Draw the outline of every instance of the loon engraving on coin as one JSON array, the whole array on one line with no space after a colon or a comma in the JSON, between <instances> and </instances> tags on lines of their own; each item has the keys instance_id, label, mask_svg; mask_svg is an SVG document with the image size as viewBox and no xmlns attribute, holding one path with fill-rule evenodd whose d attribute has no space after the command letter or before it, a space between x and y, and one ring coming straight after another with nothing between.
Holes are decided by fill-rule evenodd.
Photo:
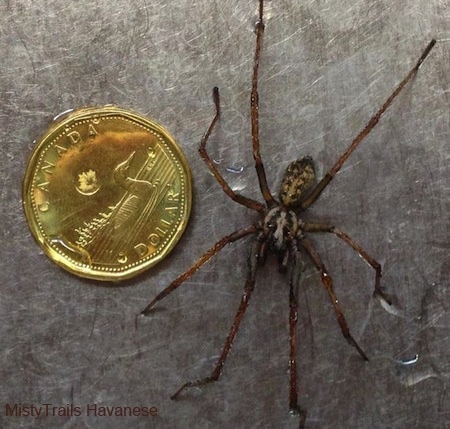
<instances>
[{"instance_id":1,"label":"loon engraving on coin","mask_svg":"<svg viewBox=\"0 0 450 429\"><path fill-rule=\"evenodd\" d=\"M190 169L182 152L167 132L159 125L130 111L111 106L82 109L71 113L52 126L36 146L28 167L24 182L23 199L26 216L33 235L49 257L64 268L80 276L102 280L119 280L131 277L154 265L168 254L182 235L188 220L191 206L192 190Z\"/></svg>"}]
</instances>

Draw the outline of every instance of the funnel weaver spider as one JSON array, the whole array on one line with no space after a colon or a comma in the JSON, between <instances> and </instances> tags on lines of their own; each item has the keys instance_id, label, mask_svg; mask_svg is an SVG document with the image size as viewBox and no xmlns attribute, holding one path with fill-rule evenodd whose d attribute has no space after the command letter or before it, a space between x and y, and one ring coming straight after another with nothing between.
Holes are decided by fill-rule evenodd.
<instances>
[{"instance_id":1,"label":"funnel weaver spider","mask_svg":"<svg viewBox=\"0 0 450 429\"><path fill-rule=\"evenodd\" d=\"M170 398L175 399L187 388L204 385L218 380L246 310L255 285L255 277L258 266L263 264L268 254L275 254L281 272L289 272L289 336L290 354L289 359L290 381L289 406L291 413L300 416L300 427L304 426L306 412L298 406L296 355L297 299L295 287L299 279L301 268L301 249L307 254L320 275L343 335L366 362L368 357L352 336L345 317L334 291L332 279L309 238L309 233L332 233L348 245L363 258L373 269L375 273L374 295L391 305L390 297L385 294L380 284L381 275L381 265L358 244L344 232L330 224L304 222L301 213L315 203L320 195L356 148L377 124L384 113L415 74L436 43L434 39L428 44L415 65L409 72L327 173L315 186L315 176L314 165L311 157L305 157L291 163L287 168L282 181L278 200L274 197L268 185L263 162L260 153L258 89L258 73L264 28L263 13L264 0L259 0L259 18L255 26L256 42L254 56L251 95L251 127L253 156L260 189L264 203L249 198L234 192L222 176L206 151L206 144L220 116L220 100L218 87L213 88L213 99L215 106L215 114L200 143L199 152L211 172L226 194L234 201L261 214L258 222L231 233L217 242L188 269L158 294L141 313L147 316L156 304L174 291L226 245L250 235L255 236L248 260L248 272L240 304L216 365L210 376L183 384Z\"/></svg>"}]
</instances>

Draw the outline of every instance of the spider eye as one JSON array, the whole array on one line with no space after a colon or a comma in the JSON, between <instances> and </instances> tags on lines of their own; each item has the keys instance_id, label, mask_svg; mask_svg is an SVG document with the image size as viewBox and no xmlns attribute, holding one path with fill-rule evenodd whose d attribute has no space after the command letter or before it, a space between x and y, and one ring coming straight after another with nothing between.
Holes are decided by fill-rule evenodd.
<instances>
[{"instance_id":1,"label":"spider eye","mask_svg":"<svg viewBox=\"0 0 450 429\"><path fill-rule=\"evenodd\" d=\"M280 199L285 207L294 207L298 205L315 180L315 174L314 165L311 157L308 156L296 161L292 162L287 168L283 178L280 190Z\"/></svg>"}]
</instances>

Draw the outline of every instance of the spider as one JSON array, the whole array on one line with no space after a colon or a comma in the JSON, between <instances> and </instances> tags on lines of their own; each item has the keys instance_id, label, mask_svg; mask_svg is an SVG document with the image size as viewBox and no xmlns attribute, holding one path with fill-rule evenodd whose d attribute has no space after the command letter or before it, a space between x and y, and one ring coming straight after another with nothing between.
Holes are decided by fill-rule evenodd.
<instances>
[{"instance_id":1,"label":"spider","mask_svg":"<svg viewBox=\"0 0 450 429\"><path fill-rule=\"evenodd\" d=\"M233 232L217 242L208 250L186 271L178 277L157 295L141 313L148 316L156 304L173 292L225 246L252 234L255 238L251 246L248 261L248 271L244 289L240 304L218 360L210 376L183 384L170 398L175 399L186 389L207 384L218 380L248 305L255 286L255 278L258 266L263 265L269 252L276 256L280 272L289 272L289 343L290 347L289 364L290 380L289 403L290 413L300 416L299 427L304 427L306 413L298 404L296 356L297 321L298 306L295 286L298 282L302 268L302 252L306 253L319 273L330 300L343 336L366 362L369 358L352 336L342 309L334 291L332 279L309 238L309 233L330 233L342 240L361 256L373 269L375 273L374 294L390 305L392 300L383 290L380 283L382 273L381 265L347 234L333 225L319 222L305 222L302 218L302 212L314 204L320 195L356 148L377 124L382 116L405 86L415 74L436 43L435 39L431 40L421 55L418 61L337 161L316 185L314 165L311 157L304 157L289 164L282 180L278 200L274 197L268 185L263 162L260 153L258 87L258 74L263 35L265 26L263 18L264 0L259 0L259 17L255 25L256 41L254 56L250 102L251 106L251 129L253 156L263 203L234 192L222 176L206 151L206 144L220 116L220 100L218 87L214 87L212 95L215 108L215 114L201 141L199 148L200 155L223 190L232 200L258 213L260 217L258 222Z\"/></svg>"}]
</instances>

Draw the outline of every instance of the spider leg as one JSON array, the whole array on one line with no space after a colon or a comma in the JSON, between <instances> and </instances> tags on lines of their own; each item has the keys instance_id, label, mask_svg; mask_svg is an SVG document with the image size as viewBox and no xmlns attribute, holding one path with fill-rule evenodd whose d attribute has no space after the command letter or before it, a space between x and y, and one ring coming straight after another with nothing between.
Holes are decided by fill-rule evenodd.
<instances>
[{"instance_id":1,"label":"spider leg","mask_svg":"<svg viewBox=\"0 0 450 429\"><path fill-rule=\"evenodd\" d=\"M256 201L236 193L233 191L217 169L216 165L213 163L206 150L206 144L220 116L220 101L219 88L214 86L213 91L213 98L216 110L215 116L212 120L201 141L199 148L200 155L224 191L230 198L238 203L258 212L263 212L265 209L264 205Z\"/></svg>"},{"instance_id":2,"label":"spider leg","mask_svg":"<svg viewBox=\"0 0 450 429\"><path fill-rule=\"evenodd\" d=\"M399 84L377 112L372 117L365 127L356 137L345 152L340 157L333 167L330 169L305 200L301 204L301 209L305 209L313 204L343 165L359 144L371 131L376 126L384 112L389 108L393 101L415 74L437 41L434 38L427 46L421 55L415 66L411 69L405 78Z\"/></svg>"},{"instance_id":3,"label":"spider leg","mask_svg":"<svg viewBox=\"0 0 450 429\"><path fill-rule=\"evenodd\" d=\"M260 153L259 128L259 110L258 87L258 75L260 55L264 30L263 11L263 0L260 0L259 9L259 18L256 24L256 44L254 57L252 81L251 100L251 117L252 139L253 156L254 160L260 188L263 197L268 207L271 208L275 206L276 202L272 195L268 186L264 167Z\"/></svg>"},{"instance_id":4,"label":"spider leg","mask_svg":"<svg viewBox=\"0 0 450 429\"><path fill-rule=\"evenodd\" d=\"M330 299L343 335L352 346L355 347L358 352L365 361L369 360L364 352L350 333L349 327L334 291L332 278L329 275L319 255L312 245L310 241L304 237L300 237L299 242L308 254L321 275L321 280L327 291Z\"/></svg>"},{"instance_id":5,"label":"spider leg","mask_svg":"<svg viewBox=\"0 0 450 429\"><path fill-rule=\"evenodd\" d=\"M292 414L300 416L299 428L303 428L306 418L306 412L299 407L298 402L297 371L296 359L297 353L296 343L297 337L298 305L297 287L299 283L300 277L302 270L301 256L296 246L293 246L292 254L293 256L292 268L289 286L289 305L290 309L289 320L289 334L290 354L289 358L290 380L289 407Z\"/></svg>"},{"instance_id":6,"label":"spider leg","mask_svg":"<svg viewBox=\"0 0 450 429\"><path fill-rule=\"evenodd\" d=\"M255 282L256 270L258 265L257 260L261 245L261 241L257 240L252 246L248 260L248 273L243 293L240 304L222 350L221 354L210 376L205 378L183 384L171 397L171 399L177 399L177 398L181 392L188 388L200 386L214 382L218 380L220 376L227 357L239 328L241 322L249 303L250 298L255 286Z\"/></svg>"},{"instance_id":7,"label":"spider leg","mask_svg":"<svg viewBox=\"0 0 450 429\"><path fill-rule=\"evenodd\" d=\"M333 233L356 251L375 271L375 280L374 295L376 294L386 301L390 305L392 304L392 300L383 290L380 284L380 280L382 276L382 269L380 264L373 258L359 245L349 236L346 233L331 225L316 223L304 223L304 230L307 232L320 232Z\"/></svg>"},{"instance_id":8,"label":"spider leg","mask_svg":"<svg viewBox=\"0 0 450 429\"><path fill-rule=\"evenodd\" d=\"M156 303L167 296L175 290L183 283L187 280L198 270L212 257L218 253L225 245L236 241L246 236L254 233L258 231L258 227L251 225L236 231L224 237L216 243L208 250L186 271L178 277L157 295L147 306L141 313L143 315L148 315Z\"/></svg>"}]
</instances>

